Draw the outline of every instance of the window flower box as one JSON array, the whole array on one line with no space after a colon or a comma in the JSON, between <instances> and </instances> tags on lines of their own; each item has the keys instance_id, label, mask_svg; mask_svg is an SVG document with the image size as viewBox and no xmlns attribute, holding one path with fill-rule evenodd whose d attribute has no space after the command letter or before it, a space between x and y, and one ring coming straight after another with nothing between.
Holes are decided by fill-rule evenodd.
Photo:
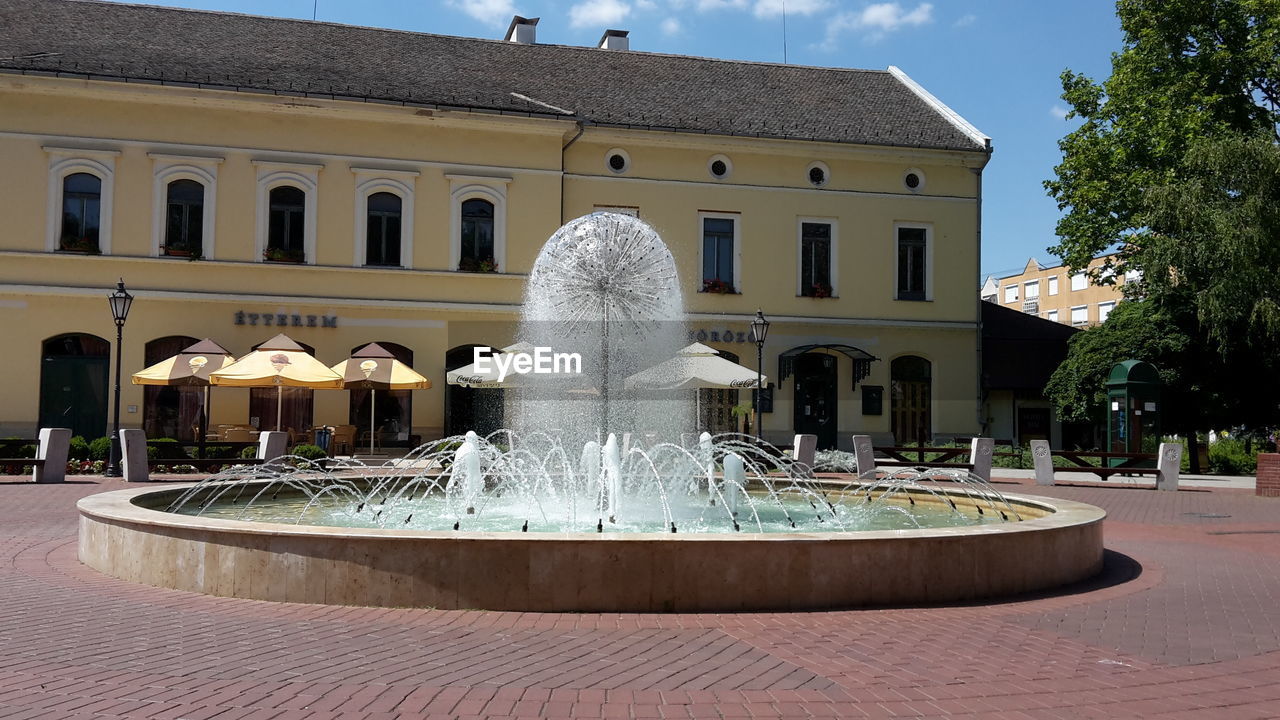
<instances>
[{"instance_id":1,"label":"window flower box","mask_svg":"<svg viewBox=\"0 0 1280 720\"><path fill-rule=\"evenodd\" d=\"M808 288L804 295L808 297L820 299L829 298L833 298L833 289L829 284L819 282L814 284Z\"/></svg>"},{"instance_id":2,"label":"window flower box","mask_svg":"<svg viewBox=\"0 0 1280 720\"><path fill-rule=\"evenodd\" d=\"M263 254L264 260L276 262L301 263L305 261L305 253L301 250L288 248L268 247Z\"/></svg>"},{"instance_id":3,"label":"window flower box","mask_svg":"<svg viewBox=\"0 0 1280 720\"><path fill-rule=\"evenodd\" d=\"M717 294L736 294L736 291L732 284L718 278L713 279L705 279L703 285L701 292Z\"/></svg>"},{"instance_id":4,"label":"window flower box","mask_svg":"<svg viewBox=\"0 0 1280 720\"><path fill-rule=\"evenodd\" d=\"M458 271L463 272L486 273L494 273L498 272L498 265L494 258L490 257L489 258L479 259L472 257L464 257L459 260L458 267Z\"/></svg>"},{"instance_id":5,"label":"window flower box","mask_svg":"<svg viewBox=\"0 0 1280 720\"><path fill-rule=\"evenodd\" d=\"M78 237L64 236L59 243L59 250L70 252L77 252L96 255L101 253L97 240L85 237Z\"/></svg>"}]
</instances>

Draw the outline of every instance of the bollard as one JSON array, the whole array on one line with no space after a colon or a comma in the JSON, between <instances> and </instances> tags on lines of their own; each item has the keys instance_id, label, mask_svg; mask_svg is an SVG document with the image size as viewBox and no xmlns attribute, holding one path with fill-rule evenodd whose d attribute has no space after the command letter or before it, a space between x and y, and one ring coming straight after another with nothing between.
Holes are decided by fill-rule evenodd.
<instances>
[{"instance_id":1,"label":"bollard","mask_svg":"<svg viewBox=\"0 0 1280 720\"><path fill-rule=\"evenodd\" d=\"M1054 470L1049 442L1045 440L1031 440L1030 442L1035 472L1035 480L1037 485L1054 485Z\"/></svg>"},{"instance_id":2,"label":"bollard","mask_svg":"<svg viewBox=\"0 0 1280 720\"><path fill-rule=\"evenodd\" d=\"M120 436L123 478L125 482L149 482L149 473L147 447L145 433L140 429L121 429Z\"/></svg>"},{"instance_id":3,"label":"bollard","mask_svg":"<svg viewBox=\"0 0 1280 720\"><path fill-rule=\"evenodd\" d=\"M816 450L817 436L812 434L795 434L793 441L793 460L803 467L804 477L812 477L816 458Z\"/></svg>"},{"instance_id":4,"label":"bollard","mask_svg":"<svg viewBox=\"0 0 1280 720\"><path fill-rule=\"evenodd\" d=\"M871 437L867 435L853 435L856 474L861 478L868 473L874 473L876 468L875 463L873 445ZM870 479L875 479L873 474Z\"/></svg>"},{"instance_id":5,"label":"bollard","mask_svg":"<svg viewBox=\"0 0 1280 720\"><path fill-rule=\"evenodd\" d=\"M260 433L257 459L267 461L283 456L287 452L288 433L280 431L265 431Z\"/></svg>"},{"instance_id":6,"label":"bollard","mask_svg":"<svg viewBox=\"0 0 1280 720\"><path fill-rule=\"evenodd\" d=\"M971 449L969 461L973 466L972 473L990 483L993 459L994 439L976 437L971 440Z\"/></svg>"},{"instance_id":7,"label":"bollard","mask_svg":"<svg viewBox=\"0 0 1280 720\"><path fill-rule=\"evenodd\" d=\"M1157 490L1178 491L1179 476L1183 447L1180 443L1160 443L1157 464Z\"/></svg>"},{"instance_id":8,"label":"bollard","mask_svg":"<svg viewBox=\"0 0 1280 720\"><path fill-rule=\"evenodd\" d=\"M37 483L64 483L71 435L72 430L64 428L42 428L39 432L39 441L37 455L37 459L44 461L43 465L35 465L33 472L33 481Z\"/></svg>"}]
</instances>

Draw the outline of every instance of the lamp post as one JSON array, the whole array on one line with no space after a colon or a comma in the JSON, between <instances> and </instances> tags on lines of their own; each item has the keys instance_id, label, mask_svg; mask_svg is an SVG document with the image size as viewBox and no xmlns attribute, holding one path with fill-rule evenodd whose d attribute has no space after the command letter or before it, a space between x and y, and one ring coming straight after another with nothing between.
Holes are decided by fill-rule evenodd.
<instances>
[{"instance_id":1,"label":"lamp post","mask_svg":"<svg viewBox=\"0 0 1280 720\"><path fill-rule=\"evenodd\" d=\"M763 377L763 349L770 323L763 315L762 310L758 309L756 317L751 323L751 338L757 347L757 385L753 399L755 413L756 431L757 440L761 440L761 411L760 402L763 389L762 385Z\"/></svg>"},{"instance_id":2,"label":"lamp post","mask_svg":"<svg viewBox=\"0 0 1280 720\"><path fill-rule=\"evenodd\" d=\"M134 297L128 293L121 277L115 291L107 297L117 330L116 347L113 425L111 440L109 462L103 474L108 477L121 477L120 408L121 385L122 337L123 329Z\"/></svg>"}]
</instances>

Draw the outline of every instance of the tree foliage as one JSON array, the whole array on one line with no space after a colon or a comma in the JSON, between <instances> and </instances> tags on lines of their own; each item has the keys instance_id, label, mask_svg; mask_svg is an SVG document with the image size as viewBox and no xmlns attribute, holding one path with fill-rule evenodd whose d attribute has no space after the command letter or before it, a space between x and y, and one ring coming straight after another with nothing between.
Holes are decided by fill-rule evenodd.
<instances>
[{"instance_id":1,"label":"tree foliage","mask_svg":"<svg viewBox=\"0 0 1280 720\"><path fill-rule=\"evenodd\" d=\"M1280 423L1274 399L1280 336L1280 0L1118 0L1117 11L1125 37L1123 48L1113 55L1112 75L1100 84L1069 69L1062 74L1063 97L1082 124L1059 142L1064 157L1045 187L1064 212L1057 228L1061 243L1051 249L1071 267L1082 269L1099 253L1119 244L1119 254L1094 276L1099 283L1113 282L1108 272L1142 271L1142 282L1124 284L1132 308L1117 307L1103 327L1086 331L1073 341L1070 356L1048 389L1068 418L1098 412L1099 366L1128 357L1151 360L1168 375L1171 390L1189 404L1214 403L1246 416L1229 422ZM1207 427L1206 407L1192 407L1182 428Z\"/></svg>"}]
</instances>

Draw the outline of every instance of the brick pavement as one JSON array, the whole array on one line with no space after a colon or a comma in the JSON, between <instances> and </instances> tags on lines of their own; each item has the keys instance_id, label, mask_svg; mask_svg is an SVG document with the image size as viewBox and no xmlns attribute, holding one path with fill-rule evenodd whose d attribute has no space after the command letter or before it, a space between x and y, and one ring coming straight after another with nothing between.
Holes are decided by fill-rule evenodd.
<instances>
[{"instance_id":1,"label":"brick pavement","mask_svg":"<svg viewBox=\"0 0 1280 720\"><path fill-rule=\"evenodd\" d=\"M759 717L1280 718L1280 542L1280 500L1224 490L1165 493L1121 487L1022 487L1002 482L1001 489L1075 499L1107 508L1107 568L1102 578L1059 592L980 605L783 614L630 615L509 613L328 607L236 600L131 585L88 570L75 560L76 498L122 485L99 479L88 483L45 486L0 482L0 718L137 718L206 720L422 720L426 718L746 718Z\"/></svg>"}]
</instances>

